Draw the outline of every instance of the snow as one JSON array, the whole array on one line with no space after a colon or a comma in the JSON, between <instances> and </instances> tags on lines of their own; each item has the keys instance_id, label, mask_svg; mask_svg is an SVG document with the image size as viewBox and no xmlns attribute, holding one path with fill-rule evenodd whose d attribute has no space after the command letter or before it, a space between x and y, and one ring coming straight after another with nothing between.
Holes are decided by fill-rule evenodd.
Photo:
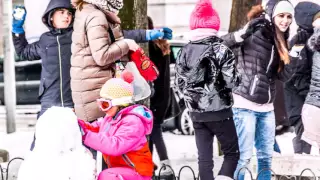
<instances>
[{"instance_id":1,"label":"snow","mask_svg":"<svg viewBox=\"0 0 320 180\"><path fill-rule=\"evenodd\" d=\"M14 160L12 165L9 166L9 179L16 179L18 173L18 180L40 180L44 179L51 180L95 180L95 165L96 163L91 153L85 149L82 143L82 138L77 119L72 109L60 107L52 107L45 112L39 119L36 126L37 131L36 136L36 146L32 152L28 151L33 138L33 132L19 132L8 135L2 133L0 137L3 141L0 142L0 147L9 150L11 158L16 157L21 157L25 159L23 162ZM59 172L60 173L51 173L54 171ZM2 165L6 168L6 163Z\"/></svg>"},{"instance_id":2,"label":"snow","mask_svg":"<svg viewBox=\"0 0 320 180\"><path fill-rule=\"evenodd\" d=\"M171 161L171 164L176 175L178 175L180 168L184 166L190 166L194 171L196 176L198 176L197 157L197 151L194 136L190 136L178 135L168 132L167 131L164 135L165 142L167 146L168 154ZM29 129L27 130L18 132L11 134L0 133L0 146L1 148L9 150L11 158L18 157L24 157L28 151L33 137L33 129ZM294 159L300 161L298 155L298 158L293 158L293 153L292 140L295 135L292 133L287 133L276 138L278 142L283 156L287 158ZM222 163L222 158L217 156L217 147L215 146L214 154L216 158L214 159L215 163L214 170L216 175ZM181 174L182 179L192 179L192 173L189 169L184 169ZM155 163L159 165L159 161L158 156L155 149L154 158ZM16 166L11 172L10 180L14 180L14 171L18 171ZM281 162L281 159L278 158L279 155L275 154L275 158L277 162ZM252 166L256 166L255 163L255 157L253 157ZM18 163L12 165L17 166L20 164ZM301 170L300 172L296 172L296 174L300 174Z\"/></svg>"}]
</instances>

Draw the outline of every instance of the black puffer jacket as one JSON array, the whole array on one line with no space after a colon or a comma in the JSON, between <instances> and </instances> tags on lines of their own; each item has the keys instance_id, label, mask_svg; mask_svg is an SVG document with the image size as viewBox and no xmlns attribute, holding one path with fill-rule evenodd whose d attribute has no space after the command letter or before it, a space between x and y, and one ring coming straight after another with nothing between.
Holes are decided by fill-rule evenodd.
<instances>
[{"instance_id":1,"label":"black puffer jacket","mask_svg":"<svg viewBox=\"0 0 320 180\"><path fill-rule=\"evenodd\" d=\"M231 90L237 81L237 78L235 68L235 57L233 53L229 48L222 44L222 40L217 37L209 37L204 39L196 41L192 41L182 48L178 55L176 65L176 77L175 81L176 85L183 94L184 96L184 100L189 111L194 112L208 112L219 111L230 108L233 104L232 92Z\"/></svg>"},{"instance_id":2,"label":"black puffer jacket","mask_svg":"<svg viewBox=\"0 0 320 180\"><path fill-rule=\"evenodd\" d=\"M69 28L65 29L55 29L52 25L50 19L53 14L54 9L59 8L63 8L72 9L70 1L66 0L51 0L47 7L42 19L44 24L51 30L41 35L40 40L29 45L24 34L17 36L13 34L13 40L16 52L21 59L30 60L37 60L42 59L42 68L40 85L39 90L39 96L43 110L53 106L58 106L73 107L73 103L71 95L70 82L70 66L71 48L72 22Z\"/></svg>"},{"instance_id":3,"label":"black puffer jacket","mask_svg":"<svg viewBox=\"0 0 320 180\"><path fill-rule=\"evenodd\" d=\"M309 46L311 50L315 51L314 55L313 56L313 61L311 79L310 88L306 98L305 103L308 104L316 106L320 108L320 62L320 28L318 29L316 29L314 33L309 40L308 45Z\"/></svg>"},{"instance_id":4,"label":"black puffer jacket","mask_svg":"<svg viewBox=\"0 0 320 180\"><path fill-rule=\"evenodd\" d=\"M273 103L275 96L275 79L283 80L287 79L290 73L286 67L281 73L277 72L279 65L279 55L275 48L273 39L272 32L267 32L265 28L259 28L252 36L248 38L238 47L233 49L237 57L237 69L241 75L241 81L238 87L234 88L234 93L235 93L253 102L260 104ZM232 33L222 37L226 42L234 41L234 37Z\"/></svg>"},{"instance_id":5,"label":"black puffer jacket","mask_svg":"<svg viewBox=\"0 0 320 180\"><path fill-rule=\"evenodd\" d=\"M230 33L222 37L226 45L232 48L236 55L237 63L237 69L241 75L241 81L238 87L234 88L233 92L255 103L259 104L263 104L272 103L275 98L275 80L278 79L282 81L286 81L290 77L291 73L291 69L286 66L284 68L279 74L278 70L280 63L280 58L277 50L275 46L274 37L274 26L270 24L265 24L264 27L258 27L256 31L252 35L246 39L240 44L235 41L234 37L234 33ZM280 1L269 1L268 9L272 9ZM267 12L272 18L272 14L270 10L267 10Z\"/></svg>"}]
</instances>

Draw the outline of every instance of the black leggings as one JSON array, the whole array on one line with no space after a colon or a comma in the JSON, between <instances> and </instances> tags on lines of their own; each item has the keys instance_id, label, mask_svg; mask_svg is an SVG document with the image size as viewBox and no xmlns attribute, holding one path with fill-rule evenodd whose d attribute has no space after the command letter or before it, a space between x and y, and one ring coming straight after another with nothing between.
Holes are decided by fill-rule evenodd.
<instances>
[{"instance_id":1,"label":"black leggings","mask_svg":"<svg viewBox=\"0 0 320 180\"><path fill-rule=\"evenodd\" d=\"M204 122L192 122L195 130L195 135L196 143L198 151L198 162L199 168L200 178L204 180L214 180L213 169L214 165L213 158L213 142L214 136L216 136L221 145L221 149L224 155L224 160L221 168L218 175L226 176L232 178L236 169L240 155L239 150L238 139L234 122L232 118L228 118L228 119L220 121Z\"/></svg>"},{"instance_id":2,"label":"black leggings","mask_svg":"<svg viewBox=\"0 0 320 180\"><path fill-rule=\"evenodd\" d=\"M161 125L157 124L154 124L153 127L153 129L149 139L149 147L152 154L153 150L153 145L155 145L157 152L159 156L160 161L167 160L168 158L167 150L164 141L162 133Z\"/></svg>"}]
</instances>

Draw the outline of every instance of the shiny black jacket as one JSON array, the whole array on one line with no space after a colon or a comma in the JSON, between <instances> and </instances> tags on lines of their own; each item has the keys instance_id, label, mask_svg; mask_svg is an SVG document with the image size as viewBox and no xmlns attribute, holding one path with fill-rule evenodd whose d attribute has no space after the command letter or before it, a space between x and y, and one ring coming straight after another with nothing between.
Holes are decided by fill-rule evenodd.
<instances>
[{"instance_id":1,"label":"shiny black jacket","mask_svg":"<svg viewBox=\"0 0 320 180\"><path fill-rule=\"evenodd\" d=\"M226 46L222 44L222 40L217 37L210 37L196 41L191 41L181 49L178 55L176 65L176 74L175 83L181 93L183 94L185 103L190 112L211 112L220 111L229 108L233 105L232 90L238 79L237 76L235 64L235 56L231 50Z\"/></svg>"}]
</instances>

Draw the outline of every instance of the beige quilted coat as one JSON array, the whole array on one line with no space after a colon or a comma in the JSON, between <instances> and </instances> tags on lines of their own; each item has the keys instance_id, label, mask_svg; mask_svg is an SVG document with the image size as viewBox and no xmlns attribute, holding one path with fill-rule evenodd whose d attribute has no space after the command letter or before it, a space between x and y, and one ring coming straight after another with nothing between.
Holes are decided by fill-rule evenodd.
<instances>
[{"instance_id":1,"label":"beige quilted coat","mask_svg":"<svg viewBox=\"0 0 320 180\"><path fill-rule=\"evenodd\" d=\"M92 4L84 4L82 10L77 10L75 14L74 29L72 37L71 79L71 83L72 95L75 106L75 112L78 118L87 121L92 121L104 116L104 112L100 111L96 102L99 97L99 92L104 83L114 75L114 62L119 59L124 59L129 50L127 43L123 40L121 31L119 26L120 22L119 18L114 14L102 11ZM112 44L108 30L110 26L117 41Z\"/></svg>"}]
</instances>

